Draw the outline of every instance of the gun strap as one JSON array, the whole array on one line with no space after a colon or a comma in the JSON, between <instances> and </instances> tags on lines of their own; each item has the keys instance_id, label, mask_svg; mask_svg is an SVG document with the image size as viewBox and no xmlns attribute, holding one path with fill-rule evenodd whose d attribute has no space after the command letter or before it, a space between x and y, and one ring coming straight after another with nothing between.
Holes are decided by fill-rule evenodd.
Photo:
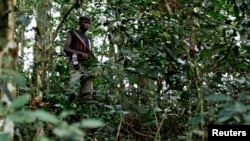
<instances>
[{"instance_id":1,"label":"gun strap","mask_svg":"<svg viewBox=\"0 0 250 141\"><path fill-rule=\"evenodd\" d=\"M94 57L97 61L98 63L98 60L93 53L82 39L79 34L75 31L73 29L73 32L83 44L87 49L92 56L94 56ZM90 43L89 42L89 44L90 44Z\"/></svg>"},{"instance_id":2,"label":"gun strap","mask_svg":"<svg viewBox=\"0 0 250 141\"><path fill-rule=\"evenodd\" d=\"M87 49L88 51L92 53L92 52L86 44L82 39L79 34L75 31L73 29L73 32L77 37L83 44Z\"/></svg>"}]
</instances>

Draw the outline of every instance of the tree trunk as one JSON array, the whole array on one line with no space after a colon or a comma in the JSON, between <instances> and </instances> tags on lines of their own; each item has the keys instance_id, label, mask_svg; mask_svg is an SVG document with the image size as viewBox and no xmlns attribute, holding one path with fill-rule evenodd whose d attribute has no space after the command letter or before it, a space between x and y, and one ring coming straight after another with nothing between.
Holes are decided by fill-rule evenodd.
<instances>
[{"instance_id":1,"label":"tree trunk","mask_svg":"<svg viewBox=\"0 0 250 141\"><path fill-rule=\"evenodd\" d=\"M12 70L16 68L16 61L18 53L18 50L17 45L14 39L14 27L15 23L14 18L14 0L1 0L0 5L0 16L2 20L0 23L0 72L0 76L7 76L11 75L8 71L8 70ZM0 94L1 94L1 101L5 106L9 106L10 105L12 100L16 95L16 84L9 79L5 80L0 80L0 85L2 90ZM1 119L3 122L3 132L5 133L9 133L10 137L12 137L8 140L12 141L13 140L14 132L14 124L11 120L4 117L5 118Z\"/></svg>"},{"instance_id":2,"label":"tree trunk","mask_svg":"<svg viewBox=\"0 0 250 141\"><path fill-rule=\"evenodd\" d=\"M42 99L44 92L46 88L46 84L47 76L46 72L48 68L50 56L50 38L49 40L50 35L48 33L50 27L49 25L49 21L48 16L49 18L49 12L47 9L48 4L47 0L42 0L38 3L40 3L36 10L37 11L37 15L36 22L37 24L35 37L36 41L34 48L34 72L33 79L34 83L37 88L36 94L32 95L37 98Z\"/></svg>"}]
</instances>

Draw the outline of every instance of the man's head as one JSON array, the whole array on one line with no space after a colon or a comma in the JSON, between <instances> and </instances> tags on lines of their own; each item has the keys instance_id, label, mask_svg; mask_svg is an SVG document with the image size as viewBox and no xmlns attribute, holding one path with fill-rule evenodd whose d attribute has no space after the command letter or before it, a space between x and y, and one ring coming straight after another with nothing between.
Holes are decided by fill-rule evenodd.
<instances>
[{"instance_id":1,"label":"man's head","mask_svg":"<svg viewBox=\"0 0 250 141\"><path fill-rule=\"evenodd\" d=\"M86 31L89 29L91 21L89 17L85 16L83 16L79 18L79 25L81 30L85 32Z\"/></svg>"}]
</instances>

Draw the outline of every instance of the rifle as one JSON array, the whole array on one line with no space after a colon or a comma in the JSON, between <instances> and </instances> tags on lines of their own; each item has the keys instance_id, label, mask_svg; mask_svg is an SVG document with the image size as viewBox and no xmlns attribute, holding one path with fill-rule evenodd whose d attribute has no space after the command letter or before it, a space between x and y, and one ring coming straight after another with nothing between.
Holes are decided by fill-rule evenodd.
<instances>
[{"instance_id":1,"label":"rifle","mask_svg":"<svg viewBox=\"0 0 250 141\"><path fill-rule=\"evenodd\" d=\"M98 59L97 58L93 53L82 39L77 32L73 31L73 32L77 37L83 44L87 49L88 53L89 54L88 59L83 59L80 63L84 65L85 66L97 66L98 62Z\"/></svg>"}]
</instances>

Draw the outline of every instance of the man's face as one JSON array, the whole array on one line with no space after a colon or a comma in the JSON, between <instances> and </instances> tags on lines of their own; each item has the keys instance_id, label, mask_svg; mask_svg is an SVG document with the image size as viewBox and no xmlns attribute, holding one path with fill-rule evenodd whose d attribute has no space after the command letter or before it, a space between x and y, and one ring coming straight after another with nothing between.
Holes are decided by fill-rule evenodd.
<instances>
[{"instance_id":1,"label":"man's face","mask_svg":"<svg viewBox=\"0 0 250 141\"><path fill-rule=\"evenodd\" d=\"M85 31L89 29L90 25L90 21L86 20L82 20L80 23L80 28Z\"/></svg>"}]
</instances>

